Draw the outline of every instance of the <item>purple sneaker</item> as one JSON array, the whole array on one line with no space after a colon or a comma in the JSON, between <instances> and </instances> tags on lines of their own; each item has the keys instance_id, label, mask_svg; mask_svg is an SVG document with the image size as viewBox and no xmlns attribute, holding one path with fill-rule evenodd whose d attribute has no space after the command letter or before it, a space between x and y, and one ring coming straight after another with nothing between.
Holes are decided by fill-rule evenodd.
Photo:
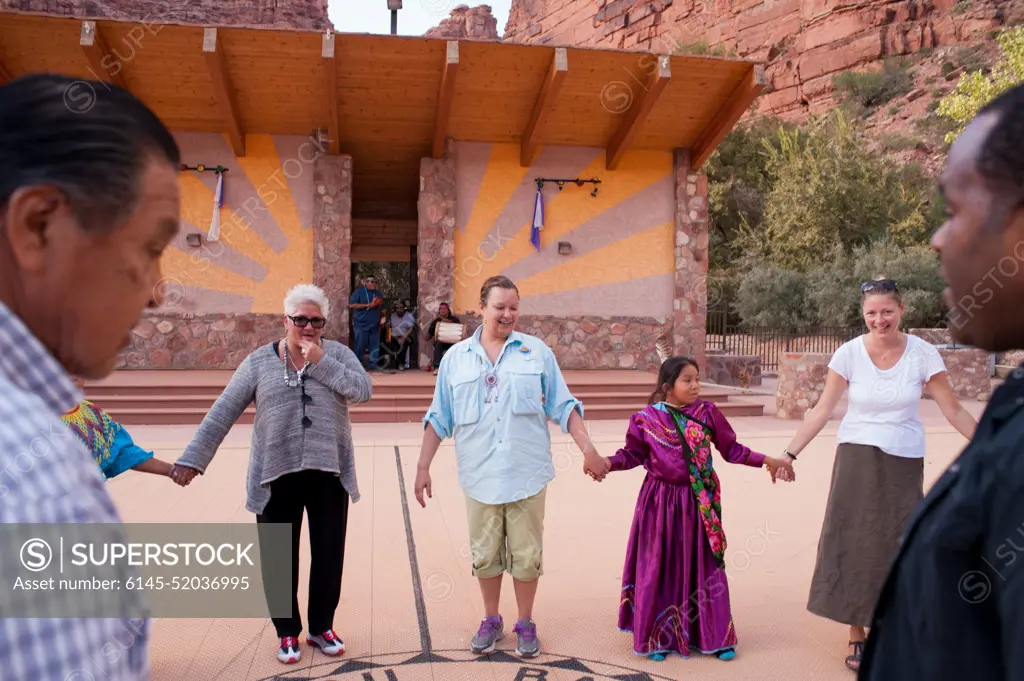
<instances>
[{"instance_id":1,"label":"purple sneaker","mask_svg":"<svg viewBox=\"0 0 1024 681\"><path fill-rule=\"evenodd\" d=\"M504 638L503 621L500 615L495 617L487 617L483 620L477 633L471 642L471 652L478 654L485 654L492 653L495 649L495 643Z\"/></svg>"},{"instance_id":2,"label":"purple sneaker","mask_svg":"<svg viewBox=\"0 0 1024 681\"><path fill-rule=\"evenodd\" d=\"M515 626L514 630L517 635L518 642L516 652L520 656L526 658L534 657L538 655L540 651L540 642L537 635L535 622L532 619L519 621Z\"/></svg>"}]
</instances>

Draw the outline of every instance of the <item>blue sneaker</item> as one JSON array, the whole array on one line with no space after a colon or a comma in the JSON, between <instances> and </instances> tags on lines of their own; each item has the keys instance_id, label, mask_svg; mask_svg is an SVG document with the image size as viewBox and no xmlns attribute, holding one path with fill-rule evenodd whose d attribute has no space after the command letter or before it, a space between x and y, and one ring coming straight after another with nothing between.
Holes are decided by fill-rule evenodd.
<instances>
[{"instance_id":1,"label":"blue sneaker","mask_svg":"<svg viewBox=\"0 0 1024 681\"><path fill-rule=\"evenodd\" d=\"M503 625L503 621L500 615L495 617L485 617L480 626L477 633L471 641L471 652L478 654L488 654L494 652L497 641L502 640L504 636Z\"/></svg>"}]
</instances>

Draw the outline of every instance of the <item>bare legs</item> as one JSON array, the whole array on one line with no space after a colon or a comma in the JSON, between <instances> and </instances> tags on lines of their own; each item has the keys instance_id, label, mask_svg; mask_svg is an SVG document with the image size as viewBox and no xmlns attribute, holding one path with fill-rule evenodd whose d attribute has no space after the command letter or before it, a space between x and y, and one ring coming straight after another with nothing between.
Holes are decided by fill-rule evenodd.
<instances>
[{"instance_id":1,"label":"bare legs","mask_svg":"<svg viewBox=\"0 0 1024 681\"><path fill-rule=\"evenodd\" d=\"M539 579L524 581L513 578L513 581L518 609L518 621L532 619L535 600L539 584ZM503 574L497 577L485 579L481 578L478 579L480 585L485 611L485 617L498 617Z\"/></svg>"}]
</instances>

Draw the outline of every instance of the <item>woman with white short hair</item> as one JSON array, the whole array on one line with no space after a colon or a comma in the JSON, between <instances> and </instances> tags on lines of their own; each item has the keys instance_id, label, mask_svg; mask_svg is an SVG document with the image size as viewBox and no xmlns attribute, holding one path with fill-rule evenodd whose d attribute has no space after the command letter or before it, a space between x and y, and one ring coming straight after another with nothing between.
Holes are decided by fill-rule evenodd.
<instances>
[{"instance_id":1,"label":"woman with white short hair","mask_svg":"<svg viewBox=\"0 0 1024 681\"><path fill-rule=\"evenodd\" d=\"M171 476L183 486L207 468L231 427L255 399L256 409L247 484L247 510L256 514L257 523L289 523L291 527L291 547L269 546L270 541L261 533L261 554L264 558L265 582L268 556L290 551L292 564L291 617L272 617L279 638L278 657L282 663L296 663L301 657L298 638L303 628L297 601L300 540L303 512L308 513L311 557L307 642L329 656L344 653L344 644L333 630L334 613L339 603L349 500L355 503L359 499L348 405L371 399L371 379L353 352L340 342L323 339L323 330L330 313L329 302L322 289L312 285L298 285L284 299L286 337L258 348L244 360L202 423Z\"/></svg>"}]
</instances>

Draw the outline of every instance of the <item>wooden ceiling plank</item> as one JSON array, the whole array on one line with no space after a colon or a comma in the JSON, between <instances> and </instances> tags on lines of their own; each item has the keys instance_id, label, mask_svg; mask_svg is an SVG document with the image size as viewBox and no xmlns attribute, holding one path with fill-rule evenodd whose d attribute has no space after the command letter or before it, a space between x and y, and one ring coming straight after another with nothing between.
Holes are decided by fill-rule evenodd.
<instances>
[{"instance_id":1,"label":"wooden ceiling plank","mask_svg":"<svg viewBox=\"0 0 1024 681\"><path fill-rule=\"evenodd\" d=\"M544 126L553 110L567 73L567 49L560 47L555 49L547 76L537 97L533 112L522 139L520 163L522 167L529 167L532 163Z\"/></svg>"},{"instance_id":2,"label":"wooden ceiling plank","mask_svg":"<svg viewBox=\"0 0 1024 681\"><path fill-rule=\"evenodd\" d=\"M445 142L448 132L455 92L455 86L459 60L459 46L458 41L448 41L446 48L446 59L441 81L434 130L432 154L435 159L443 158L445 149Z\"/></svg>"},{"instance_id":3,"label":"wooden ceiling plank","mask_svg":"<svg viewBox=\"0 0 1024 681\"><path fill-rule=\"evenodd\" d=\"M80 46L90 65L90 69L97 80L101 80L118 86L126 90L129 89L123 75L123 63L112 55L99 30L99 26L96 21L87 20L82 22L80 33Z\"/></svg>"},{"instance_id":4,"label":"wooden ceiling plank","mask_svg":"<svg viewBox=\"0 0 1024 681\"><path fill-rule=\"evenodd\" d=\"M203 54L213 86L215 97L220 107L223 123L227 129L227 134L236 157L245 157L245 133L242 126L236 99L233 93L224 55L217 28L210 27L204 29Z\"/></svg>"},{"instance_id":5,"label":"wooden ceiling plank","mask_svg":"<svg viewBox=\"0 0 1024 681\"><path fill-rule=\"evenodd\" d=\"M616 169L642 126L644 122L671 78L670 61L669 56L658 56L655 68L649 77L643 93L637 102L626 112L625 117L608 143L606 157L606 168L611 171Z\"/></svg>"},{"instance_id":6,"label":"wooden ceiling plank","mask_svg":"<svg viewBox=\"0 0 1024 681\"><path fill-rule=\"evenodd\" d=\"M758 64L753 66L697 139L691 150L691 169L696 170L700 168L752 104L755 99L768 86L764 67Z\"/></svg>"},{"instance_id":7,"label":"wooden ceiling plank","mask_svg":"<svg viewBox=\"0 0 1024 681\"><path fill-rule=\"evenodd\" d=\"M337 61L335 47L335 34L332 32L324 34L322 46L322 57L324 76L324 86L327 92L329 148L329 154L336 155L340 153L340 116L337 71Z\"/></svg>"}]
</instances>

